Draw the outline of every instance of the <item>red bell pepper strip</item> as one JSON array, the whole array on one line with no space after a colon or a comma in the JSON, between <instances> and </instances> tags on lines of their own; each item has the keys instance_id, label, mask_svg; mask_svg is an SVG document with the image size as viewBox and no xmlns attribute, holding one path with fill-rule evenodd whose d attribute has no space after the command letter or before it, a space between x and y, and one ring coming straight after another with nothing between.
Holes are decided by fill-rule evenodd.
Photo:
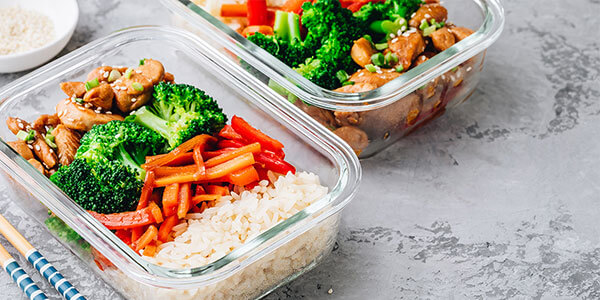
<instances>
[{"instance_id":1,"label":"red bell pepper strip","mask_svg":"<svg viewBox=\"0 0 600 300\"><path fill-rule=\"evenodd\" d=\"M222 140L218 142L217 147L220 148L239 148L245 146L246 144L239 141L233 140Z\"/></svg>"},{"instance_id":2,"label":"red bell pepper strip","mask_svg":"<svg viewBox=\"0 0 600 300\"><path fill-rule=\"evenodd\" d=\"M202 185L196 185L195 194L193 195L198 195L207 193L205 191L205 190Z\"/></svg>"},{"instance_id":3,"label":"red bell pepper strip","mask_svg":"<svg viewBox=\"0 0 600 300\"><path fill-rule=\"evenodd\" d=\"M130 245L131 245L131 233L127 230L125 229L115 230L115 235L121 239L125 244Z\"/></svg>"},{"instance_id":4,"label":"red bell pepper strip","mask_svg":"<svg viewBox=\"0 0 600 300\"><path fill-rule=\"evenodd\" d=\"M281 159L274 154L268 151L264 151L255 155L255 159L257 163L261 164L264 168L280 174L286 174L289 172L295 174L296 170L294 166Z\"/></svg>"},{"instance_id":5,"label":"red bell pepper strip","mask_svg":"<svg viewBox=\"0 0 600 300\"><path fill-rule=\"evenodd\" d=\"M243 137L238 133L235 131L231 125L225 125L219 133L218 135L224 139L233 140L243 141Z\"/></svg>"},{"instance_id":6,"label":"red bell pepper strip","mask_svg":"<svg viewBox=\"0 0 600 300\"><path fill-rule=\"evenodd\" d=\"M285 147L282 143L270 137L259 130L253 127L247 122L243 119L234 115L231 122L231 124L234 130L242 136L243 136L246 141L251 142L259 142L263 148L275 152L281 151Z\"/></svg>"},{"instance_id":7,"label":"red bell pepper strip","mask_svg":"<svg viewBox=\"0 0 600 300\"><path fill-rule=\"evenodd\" d=\"M148 225L155 223L155 220L151 212L150 208L147 207L142 209L134 211L110 214L105 214L97 213L92 211L88 211L92 216L109 229L113 230L120 229L136 228L137 227Z\"/></svg>"},{"instance_id":8,"label":"red bell pepper strip","mask_svg":"<svg viewBox=\"0 0 600 300\"><path fill-rule=\"evenodd\" d=\"M288 0L281 8L281 10L288 12L292 12L300 15L302 11L302 5L306 2L312 2L309 0Z\"/></svg>"},{"instance_id":9,"label":"red bell pepper strip","mask_svg":"<svg viewBox=\"0 0 600 300\"><path fill-rule=\"evenodd\" d=\"M249 26L256 25L267 25L267 0L248 0L247 5L248 14L247 12L248 24Z\"/></svg>"}]
</instances>

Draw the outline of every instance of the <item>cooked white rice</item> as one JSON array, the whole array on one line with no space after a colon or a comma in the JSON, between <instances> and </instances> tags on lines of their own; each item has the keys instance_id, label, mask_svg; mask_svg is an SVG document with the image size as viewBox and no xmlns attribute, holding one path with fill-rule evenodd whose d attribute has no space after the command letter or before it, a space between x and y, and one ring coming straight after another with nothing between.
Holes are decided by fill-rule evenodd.
<instances>
[{"instance_id":1,"label":"cooked white rice","mask_svg":"<svg viewBox=\"0 0 600 300\"><path fill-rule=\"evenodd\" d=\"M187 222L181 223L174 228L174 241L162 244L159 248L155 257L144 257L149 261L159 265L175 268L185 268L201 266L217 260L248 241L307 207L327 194L328 189L320 185L318 176L311 173L299 172L295 175L290 173L277 179L274 184L268 186L268 181L263 181L251 190L242 192L240 196L233 192L231 196L223 197L217 201L216 206L205 210L202 214L189 214Z\"/></svg>"}]
</instances>

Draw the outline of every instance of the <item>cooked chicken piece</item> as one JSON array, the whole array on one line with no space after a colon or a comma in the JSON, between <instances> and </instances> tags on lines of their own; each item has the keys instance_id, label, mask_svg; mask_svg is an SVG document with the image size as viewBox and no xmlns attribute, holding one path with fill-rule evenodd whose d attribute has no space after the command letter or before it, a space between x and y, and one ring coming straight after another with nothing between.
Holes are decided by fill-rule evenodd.
<instances>
[{"instance_id":1,"label":"cooked chicken piece","mask_svg":"<svg viewBox=\"0 0 600 300\"><path fill-rule=\"evenodd\" d=\"M153 84L157 84L165 78L165 73L164 66L159 61L151 59L145 59L143 65L138 66L136 72L140 71L142 75L149 79Z\"/></svg>"},{"instance_id":2,"label":"cooked chicken piece","mask_svg":"<svg viewBox=\"0 0 600 300\"><path fill-rule=\"evenodd\" d=\"M37 160L33 158L29 159L28 158L28 162L35 168L39 171L46 176L47 176L47 174L46 170L40 161Z\"/></svg>"},{"instance_id":3,"label":"cooked chicken piece","mask_svg":"<svg viewBox=\"0 0 600 300\"><path fill-rule=\"evenodd\" d=\"M412 124L421 111L422 104L420 96L415 93L411 93L403 98L396 101L382 108L368 111L363 114L363 121L361 127L369 136L373 137L384 138L384 136Z\"/></svg>"},{"instance_id":4,"label":"cooked chicken piece","mask_svg":"<svg viewBox=\"0 0 600 300\"><path fill-rule=\"evenodd\" d=\"M6 121L7 126L12 133L16 135L20 130L27 131L32 129L31 125L27 122L23 120L18 118L8 117Z\"/></svg>"},{"instance_id":5,"label":"cooked chicken piece","mask_svg":"<svg viewBox=\"0 0 600 300\"><path fill-rule=\"evenodd\" d=\"M354 126L359 125L361 124L363 120L362 116L363 112L351 112L335 111L334 113L336 124L339 126L356 125Z\"/></svg>"},{"instance_id":6,"label":"cooked chicken piece","mask_svg":"<svg viewBox=\"0 0 600 300\"><path fill-rule=\"evenodd\" d=\"M364 82L357 82L357 83L350 85L343 86L339 88L334 90L334 91L344 93L357 93L369 91L377 88L377 86L373 84Z\"/></svg>"},{"instance_id":7,"label":"cooked chicken piece","mask_svg":"<svg viewBox=\"0 0 600 300\"><path fill-rule=\"evenodd\" d=\"M113 69L112 67L108 66L100 66L90 72L87 77L86 82L92 81L92 80L96 79L100 82L108 82L108 78L110 73Z\"/></svg>"},{"instance_id":8,"label":"cooked chicken piece","mask_svg":"<svg viewBox=\"0 0 600 300\"><path fill-rule=\"evenodd\" d=\"M151 98L153 87L152 81L151 81L140 73L133 71L131 74L130 78L121 77L121 82L117 83L112 86L116 99L116 105L122 112L127 113L140 107L146 104ZM141 85L141 90L136 90L133 84L137 84Z\"/></svg>"},{"instance_id":9,"label":"cooked chicken piece","mask_svg":"<svg viewBox=\"0 0 600 300\"><path fill-rule=\"evenodd\" d=\"M399 36L393 39L388 42L389 46L389 50L396 54L399 60L399 64L401 64L404 70L408 70L411 65L412 61L420 54L425 50L425 43L420 33L418 32L413 32L407 35L406 37L406 33Z\"/></svg>"},{"instance_id":10,"label":"cooked chicken piece","mask_svg":"<svg viewBox=\"0 0 600 300\"><path fill-rule=\"evenodd\" d=\"M432 52L427 51L425 52L424 52L416 58L414 62L413 63L414 67L415 67L423 63L432 57L436 55L436 54Z\"/></svg>"},{"instance_id":11,"label":"cooked chicken piece","mask_svg":"<svg viewBox=\"0 0 600 300\"><path fill-rule=\"evenodd\" d=\"M350 145L350 146L355 152L358 155L368 146L369 142L367 134L359 128L352 126L344 126L332 131Z\"/></svg>"},{"instance_id":12,"label":"cooked chicken piece","mask_svg":"<svg viewBox=\"0 0 600 300\"><path fill-rule=\"evenodd\" d=\"M69 97L82 98L86 91L85 87L85 83L81 82L64 82L60 83L60 85L61 90Z\"/></svg>"},{"instance_id":13,"label":"cooked chicken piece","mask_svg":"<svg viewBox=\"0 0 600 300\"><path fill-rule=\"evenodd\" d=\"M412 27L418 28L424 20L431 22L433 18L437 22L446 21L448 12L442 5L435 3L430 4L426 4L421 6L416 12L409 22L409 26Z\"/></svg>"},{"instance_id":14,"label":"cooked chicken piece","mask_svg":"<svg viewBox=\"0 0 600 300\"><path fill-rule=\"evenodd\" d=\"M88 91L85 95L83 99L84 102L92 104L95 107L99 107L105 110L110 110L112 107L114 97L114 93L111 84L103 83L98 86Z\"/></svg>"},{"instance_id":15,"label":"cooked chicken piece","mask_svg":"<svg viewBox=\"0 0 600 300\"><path fill-rule=\"evenodd\" d=\"M60 120L56 114L51 115L43 114L42 114L34 121L32 125L33 129L43 134L45 134L47 130L45 128L50 127L55 128L59 123L60 125Z\"/></svg>"},{"instance_id":16,"label":"cooked chicken piece","mask_svg":"<svg viewBox=\"0 0 600 300\"><path fill-rule=\"evenodd\" d=\"M46 142L42 134L36 131L35 135L35 139L32 144L34 154L44 165L48 169L52 168L57 165L58 161L57 156L55 152Z\"/></svg>"},{"instance_id":17,"label":"cooked chicken piece","mask_svg":"<svg viewBox=\"0 0 600 300\"><path fill-rule=\"evenodd\" d=\"M61 124L56 127L53 131L53 135L55 136L55 143L57 146L59 162L62 166L69 165L73 160L76 152L80 145L80 135L76 131L72 130Z\"/></svg>"},{"instance_id":18,"label":"cooked chicken piece","mask_svg":"<svg viewBox=\"0 0 600 300\"><path fill-rule=\"evenodd\" d=\"M93 110L80 105L67 99L63 99L57 104L56 109L58 116L63 124L70 129L82 131L89 131L93 125L106 123L113 120L123 120L123 116L110 114L112 112L101 113L97 113Z\"/></svg>"},{"instance_id":19,"label":"cooked chicken piece","mask_svg":"<svg viewBox=\"0 0 600 300\"><path fill-rule=\"evenodd\" d=\"M446 27L443 27L439 29L430 34L434 47L439 51L443 51L451 47L456 42L455 37L451 31Z\"/></svg>"},{"instance_id":20,"label":"cooked chicken piece","mask_svg":"<svg viewBox=\"0 0 600 300\"><path fill-rule=\"evenodd\" d=\"M453 35L454 35L455 39L457 42L461 41L467 37L474 33L474 31L468 28L464 27L452 27L450 30Z\"/></svg>"},{"instance_id":21,"label":"cooked chicken piece","mask_svg":"<svg viewBox=\"0 0 600 300\"><path fill-rule=\"evenodd\" d=\"M361 69L352 75L349 80L355 82L354 86L359 83L367 83L373 85L377 88L382 86L388 82L400 76L402 74L392 69L381 69L381 73L377 72L371 72L365 69Z\"/></svg>"},{"instance_id":22,"label":"cooked chicken piece","mask_svg":"<svg viewBox=\"0 0 600 300\"><path fill-rule=\"evenodd\" d=\"M296 101L295 104L303 111L324 126L328 128L333 130L336 126L335 125L335 121L332 112L312 105L308 105L301 101Z\"/></svg>"},{"instance_id":23,"label":"cooked chicken piece","mask_svg":"<svg viewBox=\"0 0 600 300\"><path fill-rule=\"evenodd\" d=\"M372 48L371 42L364 38L360 38L354 42L353 46L351 50L351 56L355 63L359 65L364 68L366 64L371 64L371 56L376 53L376 50Z\"/></svg>"},{"instance_id":24,"label":"cooked chicken piece","mask_svg":"<svg viewBox=\"0 0 600 300\"><path fill-rule=\"evenodd\" d=\"M163 79L165 82L174 83L174 75L168 72L167 73L166 71Z\"/></svg>"},{"instance_id":25,"label":"cooked chicken piece","mask_svg":"<svg viewBox=\"0 0 600 300\"><path fill-rule=\"evenodd\" d=\"M26 160L32 159L34 158L33 153L26 142L21 140L17 140L19 141L7 142L7 144L21 156Z\"/></svg>"}]
</instances>

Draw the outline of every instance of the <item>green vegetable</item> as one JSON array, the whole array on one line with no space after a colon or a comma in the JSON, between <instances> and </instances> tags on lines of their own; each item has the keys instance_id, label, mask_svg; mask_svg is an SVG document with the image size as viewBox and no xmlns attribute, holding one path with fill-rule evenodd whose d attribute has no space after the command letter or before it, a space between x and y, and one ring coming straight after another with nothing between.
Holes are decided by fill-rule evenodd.
<instances>
[{"instance_id":1,"label":"green vegetable","mask_svg":"<svg viewBox=\"0 0 600 300\"><path fill-rule=\"evenodd\" d=\"M385 55L385 64L389 66L393 66L397 64L399 60L397 55L395 53L389 52Z\"/></svg>"},{"instance_id":2,"label":"green vegetable","mask_svg":"<svg viewBox=\"0 0 600 300\"><path fill-rule=\"evenodd\" d=\"M399 73L404 71L404 67L401 65L395 68L396 72L400 72Z\"/></svg>"},{"instance_id":3,"label":"green vegetable","mask_svg":"<svg viewBox=\"0 0 600 300\"><path fill-rule=\"evenodd\" d=\"M435 24L428 27L423 30L423 36L428 36L432 34L432 33L436 31L436 25Z\"/></svg>"},{"instance_id":4,"label":"green vegetable","mask_svg":"<svg viewBox=\"0 0 600 300\"><path fill-rule=\"evenodd\" d=\"M125 75L124 73L125 78L130 79L132 75L133 69L129 68L128 68L125 73Z\"/></svg>"},{"instance_id":5,"label":"green vegetable","mask_svg":"<svg viewBox=\"0 0 600 300\"><path fill-rule=\"evenodd\" d=\"M44 137L45 142L52 148L56 149L57 147L57 145L55 143L55 139L54 135L51 134L51 131L48 131Z\"/></svg>"},{"instance_id":6,"label":"green vegetable","mask_svg":"<svg viewBox=\"0 0 600 300\"><path fill-rule=\"evenodd\" d=\"M375 48L380 51L382 51L388 48L389 46L387 42L383 43L381 43L375 44Z\"/></svg>"},{"instance_id":7,"label":"green vegetable","mask_svg":"<svg viewBox=\"0 0 600 300\"><path fill-rule=\"evenodd\" d=\"M423 31L430 26L426 19L424 19L421 23L419 27L419 29Z\"/></svg>"},{"instance_id":8,"label":"green vegetable","mask_svg":"<svg viewBox=\"0 0 600 300\"><path fill-rule=\"evenodd\" d=\"M364 38L371 43L373 43L372 37L369 35L367 34L362 37Z\"/></svg>"},{"instance_id":9,"label":"green vegetable","mask_svg":"<svg viewBox=\"0 0 600 300\"><path fill-rule=\"evenodd\" d=\"M97 78L94 79L85 83L85 87L86 91L88 91L95 87L99 86L99 82Z\"/></svg>"},{"instance_id":10,"label":"green vegetable","mask_svg":"<svg viewBox=\"0 0 600 300\"><path fill-rule=\"evenodd\" d=\"M377 66L384 66L385 64L385 58L383 54L379 53L376 53L372 55L371 58L372 63Z\"/></svg>"},{"instance_id":11,"label":"green vegetable","mask_svg":"<svg viewBox=\"0 0 600 300\"><path fill-rule=\"evenodd\" d=\"M416 11L424 1L420 0L386 0L385 2L381 3L370 2L362 6L361 9L354 13L353 15L360 20L368 24L369 24L377 20L387 20L394 21L402 17L405 20L410 18L410 15Z\"/></svg>"},{"instance_id":12,"label":"green vegetable","mask_svg":"<svg viewBox=\"0 0 600 300\"><path fill-rule=\"evenodd\" d=\"M377 68L372 64L369 64L365 65L365 67L369 72L373 73L377 71Z\"/></svg>"},{"instance_id":13,"label":"green vegetable","mask_svg":"<svg viewBox=\"0 0 600 300\"><path fill-rule=\"evenodd\" d=\"M83 98L75 98L75 101L80 104L83 104L84 102Z\"/></svg>"},{"instance_id":14,"label":"green vegetable","mask_svg":"<svg viewBox=\"0 0 600 300\"><path fill-rule=\"evenodd\" d=\"M144 87L142 86L143 85L137 82L136 82L132 83L132 85L133 89L137 91L142 92L144 91Z\"/></svg>"},{"instance_id":15,"label":"green vegetable","mask_svg":"<svg viewBox=\"0 0 600 300\"><path fill-rule=\"evenodd\" d=\"M44 222L47 228L57 236L64 241L71 243L75 243L80 245L84 249L89 249L90 245L76 232L67 225L60 219L56 216L53 215L46 219Z\"/></svg>"},{"instance_id":16,"label":"green vegetable","mask_svg":"<svg viewBox=\"0 0 600 300\"><path fill-rule=\"evenodd\" d=\"M140 66L145 64L145 59L140 59L139 64Z\"/></svg>"},{"instance_id":17,"label":"green vegetable","mask_svg":"<svg viewBox=\"0 0 600 300\"><path fill-rule=\"evenodd\" d=\"M354 85L356 83L353 81L346 81L342 83L342 86L350 85Z\"/></svg>"},{"instance_id":18,"label":"green vegetable","mask_svg":"<svg viewBox=\"0 0 600 300\"><path fill-rule=\"evenodd\" d=\"M35 131L33 130L29 130L28 132L22 131L24 130L19 130L17 134L16 133L16 137L26 142L34 140L35 136Z\"/></svg>"},{"instance_id":19,"label":"green vegetable","mask_svg":"<svg viewBox=\"0 0 600 300\"><path fill-rule=\"evenodd\" d=\"M125 119L131 121L151 129L158 133L166 139L168 143L168 150L171 150L190 138L200 134L212 134L219 131L226 123L227 117L222 111L215 100L196 87L184 84L174 84L162 82L154 86L153 101L148 105L144 106L136 111L130 116Z\"/></svg>"},{"instance_id":20,"label":"green vegetable","mask_svg":"<svg viewBox=\"0 0 600 300\"><path fill-rule=\"evenodd\" d=\"M298 97L291 93L289 93L287 97L287 98L290 103L295 104L295 103L298 99Z\"/></svg>"},{"instance_id":21,"label":"green vegetable","mask_svg":"<svg viewBox=\"0 0 600 300\"><path fill-rule=\"evenodd\" d=\"M114 69L109 73L108 80L107 78L108 82L113 82L120 78L122 75L118 70Z\"/></svg>"},{"instance_id":22,"label":"green vegetable","mask_svg":"<svg viewBox=\"0 0 600 300\"><path fill-rule=\"evenodd\" d=\"M343 70L339 70L336 74L336 76L340 82L345 82L349 77L348 73L347 72Z\"/></svg>"}]
</instances>

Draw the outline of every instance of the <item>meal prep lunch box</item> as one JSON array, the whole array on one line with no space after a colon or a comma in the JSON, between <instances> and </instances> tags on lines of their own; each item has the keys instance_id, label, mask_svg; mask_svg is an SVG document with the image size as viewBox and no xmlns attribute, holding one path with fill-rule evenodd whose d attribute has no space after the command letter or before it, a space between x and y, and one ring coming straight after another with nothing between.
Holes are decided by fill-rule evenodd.
<instances>
[{"instance_id":1,"label":"meal prep lunch box","mask_svg":"<svg viewBox=\"0 0 600 300\"><path fill-rule=\"evenodd\" d=\"M423 124L442 114L448 108L464 102L475 90L484 64L485 51L500 35L504 22L504 10L499 0L455 0L445 1L443 5L448 9L449 22L476 30L472 35L381 87L371 91L360 93L341 93L324 89L306 79L267 52L252 43L207 12L189 0L161 0L174 14L174 23L196 33L209 43L218 45L232 53L227 58L233 63L242 65L248 72L244 78L255 77L284 94L288 95L289 100L309 115L347 141L361 158L369 157L379 152Z\"/></svg>"},{"instance_id":2,"label":"meal prep lunch box","mask_svg":"<svg viewBox=\"0 0 600 300\"><path fill-rule=\"evenodd\" d=\"M102 64L113 65L125 65L143 58L153 58L162 62L174 75L177 82L195 85L215 98L229 115L237 114L258 127L268 129L269 134L286 145L287 159L299 169L317 174L329 191L325 197L214 262L200 267L184 269L171 269L152 264L145 260L68 197L31 165L8 146L6 141L15 139L6 126L0 126L0 166L6 186L10 188L19 205L35 219L42 223L48 218L49 209L84 238L78 243L64 243L83 260L89 263L100 276L128 299L170 299L257 298L286 283L315 266L330 252L336 237L342 210L354 196L360 182L361 172L358 160L351 149L340 139L279 96L256 78L248 75L236 62L219 53L206 41L193 34L170 27L137 27L120 31L100 40L91 43L0 89L0 117L18 116L26 120L33 120L40 114L53 112L57 101L65 97L59 87L59 82L79 80L90 70Z\"/></svg>"}]
</instances>

